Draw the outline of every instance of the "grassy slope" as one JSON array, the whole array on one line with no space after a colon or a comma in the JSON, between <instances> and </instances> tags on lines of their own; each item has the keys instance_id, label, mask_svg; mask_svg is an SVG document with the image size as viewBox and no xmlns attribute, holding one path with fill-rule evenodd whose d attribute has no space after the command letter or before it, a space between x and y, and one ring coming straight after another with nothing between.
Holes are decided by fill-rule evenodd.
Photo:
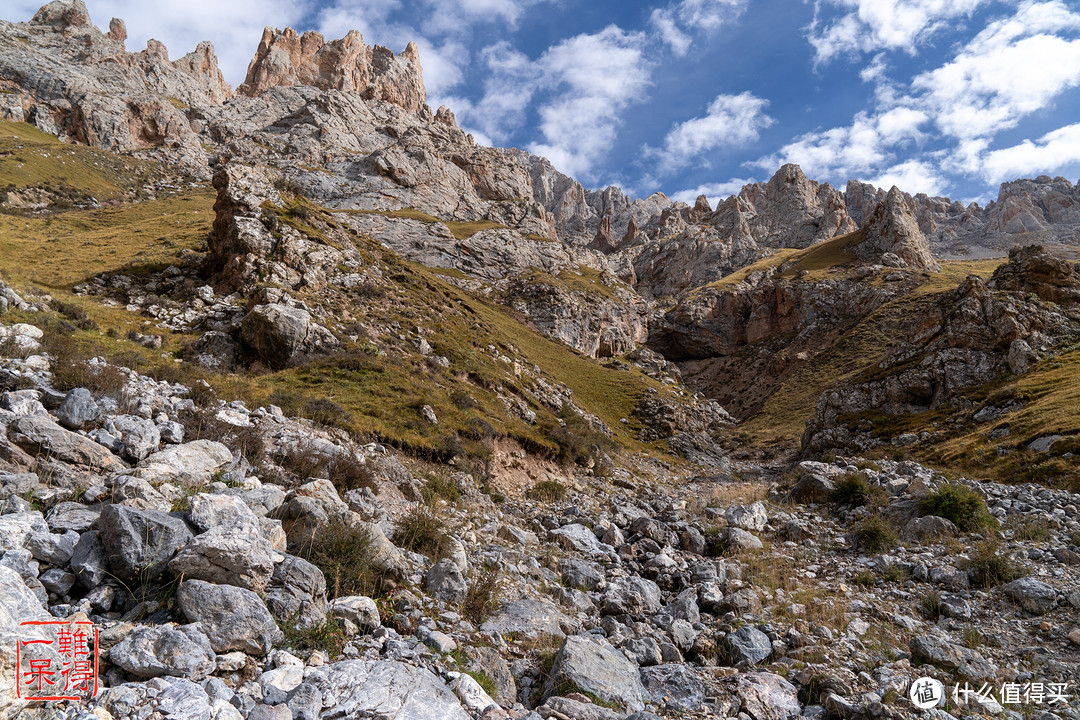
<instances>
[{"instance_id":1,"label":"grassy slope","mask_svg":"<svg viewBox=\"0 0 1080 720\"><path fill-rule=\"evenodd\" d=\"M457 432L481 436L486 421L500 434L515 437L537 450L558 451L552 436L561 421L531 398L534 380L515 375L513 366L493 358L487 347L544 369L544 377L570 387L575 402L607 423L621 445L649 450L634 439L637 422L624 423L647 388L660 386L640 372L607 368L529 329L503 307L471 296L445 280L442 274L403 260L363 237L353 238L365 256L380 264L388 277L386 298L344 298L336 309L370 323L399 323L402 328L428 327L435 352L451 358L450 369L439 368L402 343L379 341L384 354L370 355L374 345L361 340L342 355L280 372L253 376L215 376L189 367L179 372L174 364L124 338L130 329L164 335L166 350L178 350L192 338L159 329L139 314L70 293L74 285L105 272L137 273L175 263L185 251L202 250L213 219L213 191L202 186L166 198L97 209L77 209L33 215L0 215L0 273L19 289L37 288L84 310L99 328L74 333L87 353L103 353L138 368L179 380L207 379L225 399L290 402L293 410L305 413L312 401L329 399L343 409L335 424L422 452L440 449ZM155 170L151 164L65 144L24 125L0 122L0 147L8 140L26 155L31 144L41 162L4 165L9 187L42 187L60 177L76 191L104 198L124 192L129 177L143 177ZM521 396L538 415L537 425L530 425L508 413L497 394ZM431 404L441 421L436 427L424 422L419 409ZM491 224L459 224L451 228L463 238ZM41 316L13 312L4 320L41 322ZM421 219L415 211L395 214Z\"/></svg>"}]
</instances>

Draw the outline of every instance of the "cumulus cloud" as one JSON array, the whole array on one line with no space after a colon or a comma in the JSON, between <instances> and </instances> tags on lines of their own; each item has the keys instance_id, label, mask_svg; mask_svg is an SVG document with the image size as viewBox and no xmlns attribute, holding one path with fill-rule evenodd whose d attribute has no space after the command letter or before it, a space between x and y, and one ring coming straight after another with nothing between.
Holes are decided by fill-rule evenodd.
<instances>
[{"instance_id":1,"label":"cumulus cloud","mask_svg":"<svg viewBox=\"0 0 1080 720\"><path fill-rule=\"evenodd\" d=\"M695 188L678 191L671 196L673 200L684 202L693 205L699 195L706 195L715 208L717 199L723 199L739 193L744 186L757 182L753 179L740 179L734 178L728 181L701 185Z\"/></svg>"},{"instance_id":2,"label":"cumulus cloud","mask_svg":"<svg viewBox=\"0 0 1080 720\"><path fill-rule=\"evenodd\" d=\"M893 157L891 147L920 138L919 126L927 120L927 116L918 110L907 108L896 108L877 115L858 113L850 125L806 134L781 148L778 152L756 161L756 165L770 171L786 163L798 163L809 176L825 178L841 183L852 177L871 173L888 164Z\"/></svg>"},{"instance_id":3,"label":"cumulus cloud","mask_svg":"<svg viewBox=\"0 0 1080 720\"><path fill-rule=\"evenodd\" d=\"M724 25L737 19L747 6L749 0L684 0L664 7L655 9L650 16L650 22L662 40L676 56L685 56L693 42L692 33L697 32L713 33Z\"/></svg>"},{"instance_id":4,"label":"cumulus cloud","mask_svg":"<svg viewBox=\"0 0 1080 720\"><path fill-rule=\"evenodd\" d=\"M990 0L818 0L815 7L815 20L807 29L807 38L814 49L816 63L824 63L842 55L900 49L912 54L917 47L958 17L967 16ZM821 16L826 6L836 6L845 10L842 14L828 21L822 21Z\"/></svg>"},{"instance_id":5,"label":"cumulus cloud","mask_svg":"<svg viewBox=\"0 0 1080 720\"><path fill-rule=\"evenodd\" d=\"M1059 128L1039 138L1036 142L1025 140L1016 145L988 152L981 161L982 173L987 181L997 183L1021 176L1032 177L1041 174L1050 174L1076 163L1080 162L1080 123Z\"/></svg>"},{"instance_id":6,"label":"cumulus cloud","mask_svg":"<svg viewBox=\"0 0 1080 720\"><path fill-rule=\"evenodd\" d=\"M757 97L748 91L737 95L719 95L710 103L705 116L694 118L674 126L665 138L664 146L661 150L647 149L647 154L657 157L660 161L662 173L675 171L692 163L702 155L721 148L742 146L757 139L761 130L774 124L774 119L763 113L768 101Z\"/></svg>"},{"instance_id":7,"label":"cumulus cloud","mask_svg":"<svg viewBox=\"0 0 1080 720\"><path fill-rule=\"evenodd\" d=\"M932 196L936 196L942 194L948 186L948 180L941 175L934 165L921 160L910 160L888 168L876 176L865 181L877 187L887 189L895 186L910 194L925 193Z\"/></svg>"},{"instance_id":8,"label":"cumulus cloud","mask_svg":"<svg viewBox=\"0 0 1080 720\"><path fill-rule=\"evenodd\" d=\"M951 62L914 78L912 88L944 133L955 138L966 139L992 135L1016 125L1020 119L1047 106L1054 98L1067 89L1080 86L1080 38L1065 38L1059 34L1080 29L1080 14L1072 12L1060 1L1025 3L1014 16L990 24L959 52Z\"/></svg>"},{"instance_id":9,"label":"cumulus cloud","mask_svg":"<svg viewBox=\"0 0 1080 720\"><path fill-rule=\"evenodd\" d=\"M544 141L530 144L529 151L549 158L562 172L572 175L588 175L595 164L612 146L616 129L622 122L622 111L633 103L642 101L651 82L652 65L642 51L644 36L640 33L629 33L612 24L598 33L576 35L550 48L536 61L540 75L537 85L552 94L540 109L539 128Z\"/></svg>"}]
</instances>

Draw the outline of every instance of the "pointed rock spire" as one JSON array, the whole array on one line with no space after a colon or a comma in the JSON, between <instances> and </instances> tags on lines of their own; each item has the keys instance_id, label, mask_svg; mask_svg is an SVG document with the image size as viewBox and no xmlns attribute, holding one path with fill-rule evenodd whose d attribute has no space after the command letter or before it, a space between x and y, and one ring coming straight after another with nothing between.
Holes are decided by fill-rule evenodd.
<instances>
[{"instance_id":1,"label":"pointed rock spire","mask_svg":"<svg viewBox=\"0 0 1080 720\"><path fill-rule=\"evenodd\" d=\"M940 266L931 253L927 239L921 230L915 217L913 200L894 185L884 199L878 204L864 226L867 239L857 247L856 253L859 257L876 260L886 253L891 253L901 259L911 270L940 271Z\"/></svg>"}]
</instances>

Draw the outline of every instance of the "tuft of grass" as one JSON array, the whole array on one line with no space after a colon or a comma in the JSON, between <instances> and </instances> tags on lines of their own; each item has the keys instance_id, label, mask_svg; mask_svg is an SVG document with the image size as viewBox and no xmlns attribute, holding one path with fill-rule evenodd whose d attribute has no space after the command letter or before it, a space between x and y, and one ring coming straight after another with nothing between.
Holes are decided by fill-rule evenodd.
<instances>
[{"instance_id":1,"label":"tuft of grass","mask_svg":"<svg viewBox=\"0 0 1080 720\"><path fill-rule=\"evenodd\" d=\"M386 587L382 574L371 562L373 541L366 528L347 525L339 521L319 528L312 533L306 546L300 554L322 571L326 579L328 593L331 598L354 595L365 595L371 597L382 595Z\"/></svg>"},{"instance_id":2,"label":"tuft of grass","mask_svg":"<svg viewBox=\"0 0 1080 720\"><path fill-rule=\"evenodd\" d=\"M333 658L339 657L348 639L341 623L328 614L324 623L315 627L304 627L294 618L278 624L284 635L284 644L291 649L307 654L316 650L324 650Z\"/></svg>"},{"instance_id":3,"label":"tuft of grass","mask_svg":"<svg viewBox=\"0 0 1080 720\"><path fill-rule=\"evenodd\" d=\"M830 496L830 500L835 504L842 506L861 507L870 504L872 500L877 504L883 500L884 492L881 488L873 486L865 474L861 472L848 472L839 478Z\"/></svg>"},{"instance_id":4,"label":"tuft of grass","mask_svg":"<svg viewBox=\"0 0 1080 720\"><path fill-rule=\"evenodd\" d=\"M443 499L450 503L456 503L461 497L462 493L453 480L445 472L433 472L428 477L427 482L422 491L424 501L429 504L438 498Z\"/></svg>"},{"instance_id":5,"label":"tuft of grass","mask_svg":"<svg viewBox=\"0 0 1080 720\"><path fill-rule=\"evenodd\" d=\"M857 548L864 552L872 554L879 554L895 546L898 540L898 533L893 525L880 516L872 516L859 523L851 534Z\"/></svg>"},{"instance_id":6,"label":"tuft of grass","mask_svg":"<svg viewBox=\"0 0 1080 720\"><path fill-rule=\"evenodd\" d=\"M449 539L442 519L427 508L418 507L398 520L392 538L394 544L407 549L427 556L435 561L445 558L449 552Z\"/></svg>"},{"instance_id":7,"label":"tuft of grass","mask_svg":"<svg viewBox=\"0 0 1080 720\"><path fill-rule=\"evenodd\" d=\"M936 623L941 617L941 599L939 593L935 591L932 591L923 597L920 603L922 609L927 618Z\"/></svg>"},{"instance_id":8,"label":"tuft of grass","mask_svg":"<svg viewBox=\"0 0 1080 720\"><path fill-rule=\"evenodd\" d=\"M527 495L530 499L549 503L562 501L566 497L568 490L566 485L556 480L545 480L537 483L528 490Z\"/></svg>"},{"instance_id":9,"label":"tuft of grass","mask_svg":"<svg viewBox=\"0 0 1080 720\"><path fill-rule=\"evenodd\" d=\"M1011 560L1000 553L1000 543L995 540L987 540L977 546L970 560L965 565L973 582L976 586L986 588L997 586L1015 579L1021 575L1021 569Z\"/></svg>"},{"instance_id":10,"label":"tuft of grass","mask_svg":"<svg viewBox=\"0 0 1080 720\"><path fill-rule=\"evenodd\" d=\"M463 615L478 627L491 616L499 606L498 568L490 565L484 567L468 587L462 609Z\"/></svg>"},{"instance_id":11,"label":"tuft of grass","mask_svg":"<svg viewBox=\"0 0 1080 720\"><path fill-rule=\"evenodd\" d=\"M1037 516L1021 516L1013 515L1008 517L1001 529L1012 533L1012 538L1019 541L1046 542L1052 538L1052 526L1046 518Z\"/></svg>"},{"instance_id":12,"label":"tuft of grass","mask_svg":"<svg viewBox=\"0 0 1080 720\"><path fill-rule=\"evenodd\" d=\"M921 500L919 506L923 515L933 515L943 517L951 521L960 529L966 532L996 527L999 523L990 513L982 496L971 487L957 483L947 483L934 490Z\"/></svg>"}]
</instances>

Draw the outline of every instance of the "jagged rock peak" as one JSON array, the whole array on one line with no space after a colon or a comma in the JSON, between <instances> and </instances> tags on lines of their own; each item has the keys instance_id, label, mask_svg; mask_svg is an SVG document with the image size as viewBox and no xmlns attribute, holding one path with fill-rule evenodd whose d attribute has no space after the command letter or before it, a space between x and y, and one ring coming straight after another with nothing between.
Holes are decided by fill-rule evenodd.
<instances>
[{"instance_id":1,"label":"jagged rock peak","mask_svg":"<svg viewBox=\"0 0 1080 720\"><path fill-rule=\"evenodd\" d=\"M929 244L915 217L915 205L911 198L894 185L884 199L876 207L865 224L866 240L857 247L857 254L861 257L875 260L887 254L895 255L913 270L940 271L940 266L931 253Z\"/></svg>"},{"instance_id":2,"label":"jagged rock peak","mask_svg":"<svg viewBox=\"0 0 1080 720\"><path fill-rule=\"evenodd\" d=\"M358 93L365 98L393 103L410 111L418 111L426 107L426 96L417 46L412 42L397 56L385 47L366 45L359 31L352 30L341 39L327 42L320 33L309 31L301 35L291 27L281 31L267 26L248 70L246 80L238 89L239 94L255 96L272 87L306 85L326 90L333 89Z\"/></svg>"},{"instance_id":3,"label":"jagged rock peak","mask_svg":"<svg viewBox=\"0 0 1080 720\"><path fill-rule=\"evenodd\" d=\"M49 25L62 29L69 27L84 28L92 26L91 19L83 0L74 0L70 2L66 0L54 0L39 9L30 22L36 25Z\"/></svg>"}]
</instances>

